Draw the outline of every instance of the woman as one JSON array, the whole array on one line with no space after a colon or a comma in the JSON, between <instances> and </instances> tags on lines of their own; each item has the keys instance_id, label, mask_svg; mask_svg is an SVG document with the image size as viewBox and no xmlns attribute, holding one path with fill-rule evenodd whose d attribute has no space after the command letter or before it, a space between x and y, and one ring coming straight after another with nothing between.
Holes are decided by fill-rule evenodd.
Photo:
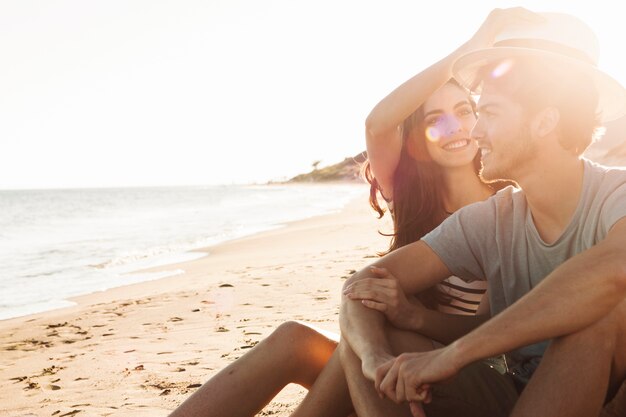
<instances>
[{"instance_id":1,"label":"woman","mask_svg":"<svg viewBox=\"0 0 626 417\"><path fill-rule=\"evenodd\" d=\"M470 97L456 82L450 81L452 64L456 58L467 51L489 46L502 25L525 18L524 13L507 9L490 15L472 39L448 56L401 85L375 107L367 119L366 131L369 162L365 172L371 184L371 204L383 215L377 200L378 192L388 201L393 213L394 229L390 251L416 240L435 227L451 213L465 205L482 200L493 194L493 189L479 180L476 163L477 145L470 138L469 133L476 119ZM286 385L293 382L309 388L309 393L291 416L349 416L352 410L349 394L336 348L336 341L303 324L290 322L280 326L266 339L213 377L169 416L254 416ZM454 313L474 313L484 288L465 285L460 288L451 279L447 285L420 296L425 305ZM402 291L362 300L365 306L383 311L393 322L392 315L409 318L418 301L408 302ZM383 290L394 286L394 278L380 280ZM386 277L385 271L374 271L382 278Z\"/></svg>"},{"instance_id":2,"label":"woman","mask_svg":"<svg viewBox=\"0 0 626 417\"><path fill-rule=\"evenodd\" d=\"M367 149L370 157L365 166L365 176L371 184L370 203L382 218L384 212L378 203L378 194L386 201L392 214L394 231L389 251L418 240L458 208L484 199L493 194L494 189L480 180L477 174L480 164L477 145L469 133L476 119L473 102L463 88L452 79L448 81L435 92L399 126L393 124L396 120L388 120L387 105L397 109L399 103L416 100L412 94L410 80L377 105L368 118L366 125ZM452 314L475 314L487 284L481 280L468 284L455 277L451 277L439 286L420 294L420 301L429 308ZM366 306L375 308L371 301L363 300ZM418 74L419 82L426 73Z\"/></svg>"}]
</instances>

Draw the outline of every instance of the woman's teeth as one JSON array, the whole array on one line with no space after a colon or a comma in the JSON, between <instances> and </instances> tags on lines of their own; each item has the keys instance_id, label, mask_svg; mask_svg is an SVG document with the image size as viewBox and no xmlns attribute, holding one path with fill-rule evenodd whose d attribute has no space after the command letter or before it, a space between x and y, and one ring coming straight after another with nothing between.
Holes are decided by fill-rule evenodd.
<instances>
[{"instance_id":1,"label":"woman's teeth","mask_svg":"<svg viewBox=\"0 0 626 417\"><path fill-rule=\"evenodd\" d=\"M446 150L453 150L465 147L465 146L469 145L470 141L466 139L455 141L445 144L442 148Z\"/></svg>"}]
</instances>

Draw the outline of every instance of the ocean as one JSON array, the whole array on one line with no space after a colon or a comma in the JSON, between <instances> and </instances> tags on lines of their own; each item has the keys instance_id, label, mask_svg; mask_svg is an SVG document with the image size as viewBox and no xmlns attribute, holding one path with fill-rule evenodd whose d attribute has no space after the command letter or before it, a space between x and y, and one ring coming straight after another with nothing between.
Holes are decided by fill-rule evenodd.
<instances>
[{"instance_id":1,"label":"ocean","mask_svg":"<svg viewBox=\"0 0 626 417\"><path fill-rule=\"evenodd\" d=\"M341 210L351 200L366 193L367 188L364 184L300 185L280 185L124 188L112 189L18 190L0 191L0 320L73 305L68 298L133 283L157 279L184 272L172 271L160 273L128 273L141 269L189 260L208 255L190 251L258 232L279 227L287 222Z\"/></svg>"}]
</instances>

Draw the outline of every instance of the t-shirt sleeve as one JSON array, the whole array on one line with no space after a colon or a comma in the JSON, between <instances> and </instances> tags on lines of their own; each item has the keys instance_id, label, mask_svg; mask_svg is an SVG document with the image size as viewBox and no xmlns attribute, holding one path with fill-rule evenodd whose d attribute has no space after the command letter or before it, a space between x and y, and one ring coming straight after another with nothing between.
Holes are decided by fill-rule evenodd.
<instances>
[{"instance_id":1,"label":"t-shirt sleeve","mask_svg":"<svg viewBox=\"0 0 626 417\"><path fill-rule=\"evenodd\" d=\"M601 229L605 237L613 225L626 216L626 182L615 189L606 200L602 208L601 221Z\"/></svg>"},{"instance_id":2,"label":"t-shirt sleeve","mask_svg":"<svg viewBox=\"0 0 626 417\"><path fill-rule=\"evenodd\" d=\"M490 199L483 202L472 204L461 209L448 218L438 227L421 239L439 256L442 261L454 275L468 282L486 279L483 255L485 251L481 247L494 236L495 226L491 220L495 217L493 203Z\"/></svg>"}]
</instances>

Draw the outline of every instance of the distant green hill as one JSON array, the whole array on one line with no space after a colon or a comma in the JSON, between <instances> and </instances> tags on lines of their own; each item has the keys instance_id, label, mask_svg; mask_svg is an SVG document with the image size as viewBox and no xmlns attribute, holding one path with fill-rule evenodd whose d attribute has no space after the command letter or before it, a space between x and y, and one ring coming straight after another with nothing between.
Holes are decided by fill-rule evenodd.
<instances>
[{"instance_id":1,"label":"distant green hill","mask_svg":"<svg viewBox=\"0 0 626 417\"><path fill-rule=\"evenodd\" d=\"M364 151L355 156L345 158L343 161L336 164L321 168L316 168L308 173L298 175L288 180L289 183L298 182L320 182L343 181L353 181L364 182L360 174L361 165L362 165L366 158L366 152Z\"/></svg>"}]
</instances>

